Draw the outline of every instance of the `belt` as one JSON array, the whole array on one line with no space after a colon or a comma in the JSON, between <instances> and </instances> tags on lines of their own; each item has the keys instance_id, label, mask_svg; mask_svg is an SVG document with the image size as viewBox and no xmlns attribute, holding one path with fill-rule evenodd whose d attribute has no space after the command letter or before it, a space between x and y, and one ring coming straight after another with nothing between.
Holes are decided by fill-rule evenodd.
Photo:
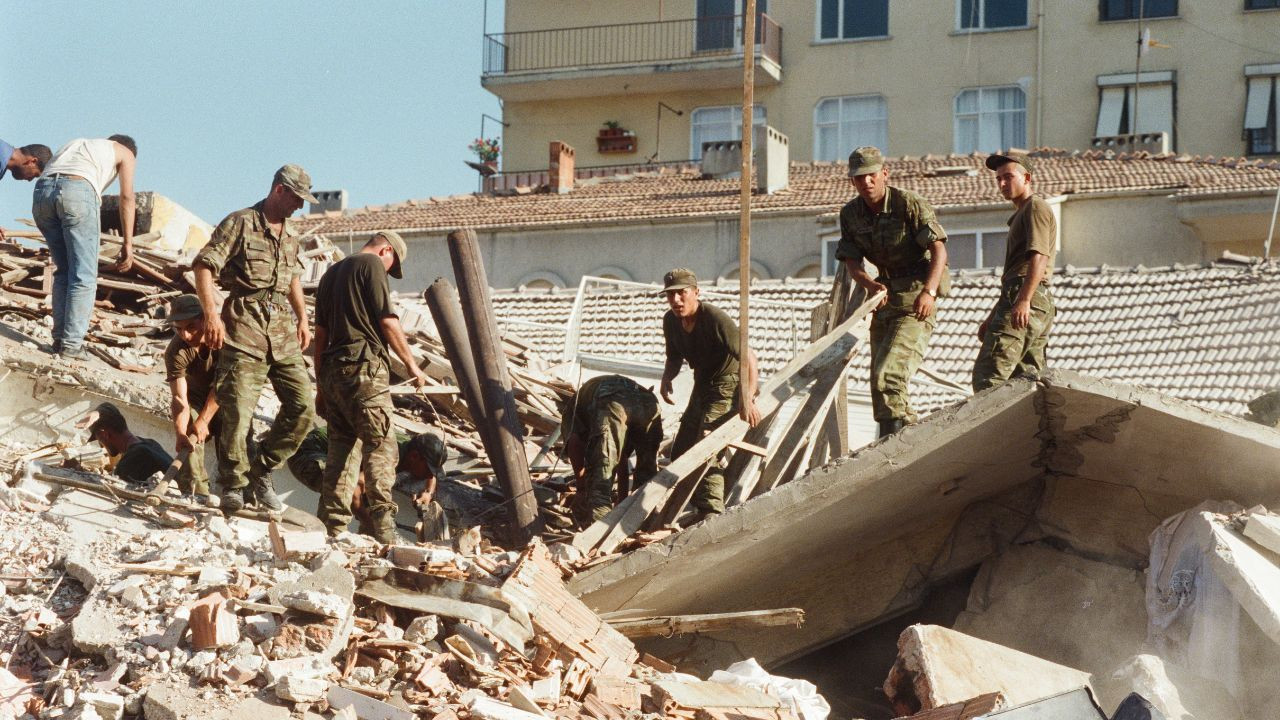
<instances>
[{"instance_id":1,"label":"belt","mask_svg":"<svg viewBox=\"0 0 1280 720\"><path fill-rule=\"evenodd\" d=\"M916 266L899 270L892 270L885 268L881 268L879 272L880 276L886 279L895 280L924 277L928 275L929 269L928 265Z\"/></svg>"},{"instance_id":2,"label":"belt","mask_svg":"<svg viewBox=\"0 0 1280 720\"><path fill-rule=\"evenodd\" d=\"M85 182L89 182L89 180L80 175L56 172L54 173L40 175L40 179L51 179L64 178L78 180Z\"/></svg>"},{"instance_id":3,"label":"belt","mask_svg":"<svg viewBox=\"0 0 1280 720\"><path fill-rule=\"evenodd\" d=\"M250 302L264 300L271 300L273 304L279 304L287 299L287 293L276 290L273 288L268 288L240 294L232 294L229 299L234 300L238 299Z\"/></svg>"}]
</instances>

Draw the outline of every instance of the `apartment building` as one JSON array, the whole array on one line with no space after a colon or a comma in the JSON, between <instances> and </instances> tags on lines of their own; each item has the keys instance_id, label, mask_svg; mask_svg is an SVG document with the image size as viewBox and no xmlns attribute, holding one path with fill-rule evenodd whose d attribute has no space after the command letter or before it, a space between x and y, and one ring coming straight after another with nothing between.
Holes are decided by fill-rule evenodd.
<instances>
[{"instance_id":1,"label":"apartment building","mask_svg":"<svg viewBox=\"0 0 1280 720\"><path fill-rule=\"evenodd\" d=\"M1136 131L1159 150L1218 156L1276 156L1280 63L1280 0L757 0L755 121L788 135L792 160L839 161L858 145L874 143L893 155L989 152L1004 148L1049 146L1076 149L1118 145ZM548 141L561 140L576 148L578 167L698 159L704 141L736 139L741 131L742 0L508 0L503 33L486 35L482 85L504 101L503 172L546 168ZM1154 44L1142 55L1138 74L1138 37L1145 28Z\"/></svg>"}]
</instances>

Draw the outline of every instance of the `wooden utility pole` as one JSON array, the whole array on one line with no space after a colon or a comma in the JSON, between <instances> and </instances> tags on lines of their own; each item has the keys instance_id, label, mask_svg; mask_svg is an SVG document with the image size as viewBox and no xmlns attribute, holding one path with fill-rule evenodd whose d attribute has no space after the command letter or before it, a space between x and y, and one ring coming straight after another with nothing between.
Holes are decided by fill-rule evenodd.
<instances>
[{"instance_id":1,"label":"wooden utility pole","mask_svg":"<svg viewBox=\"0 0 1280 720\"><path fill-rule=\"evenodd\" d=\"M506 359L491 308L487 278L474 231L464 228L448 234L448 245L459 293L459 299L473 354L488 431L481 435L483 440L488 436L492 438L492 448L486 441L486 452L506 496L512 527L511 542L515 548L522 548L540 530L536 499L533 494L524 445L523 432L506 366Z\"/></svg>"},{"instance_id":2,"label":"wooden utility pole","mask_svg":"<svg viewBox=\"0 0 1280 720\"><path fill-rule=\"evenodd\" d=\"M443 277L437 279L423 294L454 373L455 378L470 415L487 453L494 447L486 435L489 428L472 349L461 313L458 293L450 282Z\"/></svg>"},{"instance_id":3,"label":"wooden utility pole","mask_svg":"<svg viewBox=\"0 0 1280 720\"><path fill-rule=\"evenodd\" d=\"M754 68L756 21L756 0L744 0L743 51L743 84L741 162L741 198L739 252L739 281L740 289L739 312L739 360L742 366L742 371L746 371L750 355L748 311L751 274L750 214L752 186L754 178L752 156L754 117ZM747 408L753 399L746 396L749 383L739 381L740 407Z\"/></svg>"}]
</instances>

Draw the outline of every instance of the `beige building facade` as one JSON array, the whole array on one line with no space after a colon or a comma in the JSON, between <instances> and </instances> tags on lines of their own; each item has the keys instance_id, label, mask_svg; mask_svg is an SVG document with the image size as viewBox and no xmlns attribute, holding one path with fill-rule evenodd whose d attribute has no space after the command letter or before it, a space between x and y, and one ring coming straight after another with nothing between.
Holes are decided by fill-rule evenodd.
<instances>
[{"instance_id":1,"label":"beige building facade","mask_svg":"<svg viewBox=\"0 0 1280 720\"><path fill-rule=\"evenodd\" d=\"M756 117L789 137L792 160L838 161L859 144L876 144L892 155L989 152L1011 147L1090 148L1098 138L1157 132L1171 151L1214 156L1268 156L1276 153L1276 76L1280 74L1280 1L1271 0L757 0L764 10L757 36ZM740 134L742 0L510 0L505 7L505 33L488 35L482 84L504 101L503 172L546 168L548 141L561 140L576 148L579 167L698 158L703 140L734 139ZM1135 47L1142 27L1157 44L1142 57L1140 83L1135 88ZM617 123L630 139L610 142L599 137L606 122ZM1147 18L1136 20L1139 4Z\"/></svg>"}]
</instances>

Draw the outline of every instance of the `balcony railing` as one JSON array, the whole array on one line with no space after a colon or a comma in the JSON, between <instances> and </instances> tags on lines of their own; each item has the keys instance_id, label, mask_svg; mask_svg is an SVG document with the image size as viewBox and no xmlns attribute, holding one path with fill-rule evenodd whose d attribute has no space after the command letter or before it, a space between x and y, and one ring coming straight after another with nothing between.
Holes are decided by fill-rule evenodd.
<instances>
[{"instance_id":1,"label":"balcony railing","mask_svg":"<svg viewBox=\"0 0 1280 720\"><path fill-rule=\"evenodd\" d=\"M741 55L744 15L634 23L517 32L485 35L483 75L490 76L581 67L600 67L688 61ZM757 21L756 48L761 55L780 65L781 47L781 27L767 15L760 14Z\"/></svg>"}]
</instances>

